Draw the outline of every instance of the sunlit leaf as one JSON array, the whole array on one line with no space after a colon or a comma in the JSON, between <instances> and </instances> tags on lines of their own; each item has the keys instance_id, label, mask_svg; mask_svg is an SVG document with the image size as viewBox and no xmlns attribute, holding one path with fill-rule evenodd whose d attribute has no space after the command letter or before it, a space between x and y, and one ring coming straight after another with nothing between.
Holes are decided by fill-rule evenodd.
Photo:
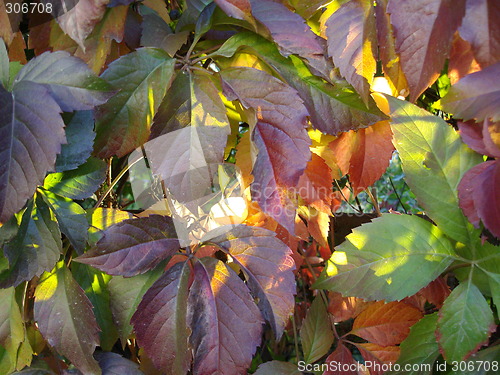
<instances>
[{"instance_id":1,"label":"sunlit leaf","mask_svg":"<svg viewBox=\"0 0 500 375\"><path fill-rule=\"evenodd\" d=\"M69 269L61 261L52 272L43 274L35 292L34 318L37 322L40 331L49 344L60 353L68 358L75 366L86 374L101 374L101 370L92 356L95 349L99 344L99 329L94 316L91 303L73 277Z\"/></svg>"},{"instance_id":2,"label":"sunlit leaf","mask_svg":"<svg viewBox=\"0 0 500 375\"><path fill-rule=\"evenodd\" d=\"M171 218L158 215L152 215L147 217L122 221L106 230L102 239L90 250L74 260L92 266L112 275L121 275L129 277L151 270L163 260L173 255L179 248L179 244Z\"/></svg>"},{"instance_id":3,"label":"sunlit leaf","mask_svg":"<svg viewBox=\"0 0 500 375\"><path fill-rule=\"evenodd\" d=\"M484 297L476 286L469 279L455 288L445 302L439 313L436 333L441 351L444 357L447 361L462 361L475 352L482 346L487 344L489 336L496 328L492 311Z\"/></svg>"},{"instance_id":4,"label":"sunlit leaf","mask_svg":"<svg viewBox=\"0 0 500 375\"><path fill-rule=\"evenodd\" d=\"M346 241L337 247L321 275L313 286L317 288L340 292L344 295L354 296L371 300L378 300L385 299L389 301L399 300L415 293L437 277L451 264L455 255L451 243L441 230L425 220L416 216L404 215L385 214L369 223L353 230L353 233L346 237Z\"/></svg>"},{"instance_id":5,"label":"sunlit leaf","mask_svg":"<svg viewBox=\"0 0 500 375\"><path fill-rule=\"evenodd\" d=\"M202 258L194 264L194 279L189 293L188 306L188 323L192 331L190 338L190 344L193 349L193 374L217 374L224 375L244 372L249 366L256 348L260 344L263 320L258 309L245 284L233 270L217 259L211 258Z\"/></svg>"},{"instance_id":6,"label":"sunlit leaf","mask_svg":"<svg viewBox=\"0 0 500 375\"><path fill-rule=\"evenodd\" d=\"M191 357L188 347L188 339L190 331L187 325L187 318L188 286L190 274L190 267L186 261L173 266L153 284L144 296L131 320L134 327L139 345L144 349L158 369L168 374L185 374L190 367ZM198 311L198 315L204 312Z\"/></svg>"}]
</instances>

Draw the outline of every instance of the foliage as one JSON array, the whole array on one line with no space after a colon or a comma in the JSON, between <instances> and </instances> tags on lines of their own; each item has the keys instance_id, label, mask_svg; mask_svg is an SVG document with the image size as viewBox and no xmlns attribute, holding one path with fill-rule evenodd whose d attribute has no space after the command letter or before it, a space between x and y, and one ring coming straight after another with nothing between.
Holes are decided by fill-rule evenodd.
<instances>
[{"instance_id":1,"label":"foliage","mask_svg":"<svg viewBox=\"0 0 500 375\"><path fill-rule=\"evenodd\" d=\"M500 283L500 123L498 78L500 74L500 6L498 0L337 0L333 1L263 0L81 0L51 15L40 13L13 14L8 1L0 3L0 242L0 373L83 374L298 374L302 371L327 374L431 374L438 364L447 364L446 374L461 373L452 364L464 364L464 373L494 373L498 370ZM342 364L348 367L332 369L324 364Z\"/></svg>"}]
</instances>

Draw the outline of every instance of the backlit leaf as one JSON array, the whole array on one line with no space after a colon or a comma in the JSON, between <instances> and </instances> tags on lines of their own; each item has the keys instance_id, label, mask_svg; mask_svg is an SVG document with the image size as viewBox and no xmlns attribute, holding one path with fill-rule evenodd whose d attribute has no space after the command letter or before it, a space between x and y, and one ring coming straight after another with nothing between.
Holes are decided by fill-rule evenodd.
<instances>
[{"instance_id":1,"label":"backlit leaf","mask_svg":"<svg viewBox=\"0 0 500 375\"><path fill-rule=\"evenodd\" d=\"M80 287L73 278L69 269L61 261L52 272L43 274L35 292L34 318L37 322L39 330L50 345L67 358L80 370L87 374L101 374L101 370L92 356L95 349L99 344L99 329L92 311L92 305Z\"/></svg>"},{"instance_id":2,"label":"backlit leaf","mask_svg":"<svg viewBox=\"0 0 500 375\"><path fill-rule=\"evenodd\" d=\"M258 305L265 319L269 322L277 337L280 338L294 308L295 280L293 272L295 265L291 255L291 251L285 244L275 237L275 233L267 229L240 225L231 229L223 235L214 238L210 238L210 242L214 242L226 249L243 271L249 288L254 297L258 299Z\"/></svg>"},{"instance_id":3,"label":"backlit leaf","mask_svg":"<svg viewBox=\"0 0 500 375\"><path fill-rule=\"evenodd\" d=\"M500 71L500 62L468 75L452 86L449 92L442 100L444 110L454 114L454 117L461 118L464 120L475 119L479 122L483 122L486 118L490 118L495 122L500 121L500 90L498 86L490 83L497 81Z\"/></svg>"},{"instance_id":4,"label":"backlit leaf","mask_svg":"<svg viewBox=\"0 0 500 375\"><path fill-rule=\"evenodd\" d=\"M151 270L163 260L173 255L179 248L179 244L171 218L158 215L153 215L146 217L122 221L106 230L102 239L90 250L74 260L79 262L91 265L111 275L121 275L129 277Z\"/></svg>"},{"instance_id":5,"label":"backlit leaf","mask_svg":"<svg viewBox=\"0 0 500 375\"><path fill-rule=\"evenodd\" d=\"M437 313L424 317L410 328L410 333L406 339L400 345L401 350L399 358L396 363L400 365L403 369L405 365L409 364L413 365L420 364L429 366L421 366L417 369L406 371L405 374L412 375L430 375L432 372L432 365L439 355L439 350L435 335L438 317ZM397 374L393 370L387 374Z\"/></svg>"},{"instance_id":6,"label":"backlit leaf","mask_svg":"<svg viewBox=\"0 0 500 375\"><path fill-rule=\"evenodd\" d=\"M330 325L329 318L325 303L319 294L318 294L311 305L303 322L301 327L300 334L304 356L305 363L314 363L328 352L334 340L333 332Z\"/></svg>"},{"instance_id":7,"label":"backlit leaf","mask_svg":"<svg viewBox=\"0 0 500 375\"><path fill-rule=\"evenodd\" d=\"M467 0L466 7L466 13L459 31L461 37L470 43L476 60L483 67L494 64L500 60L500 25L497 21L500 16L500 2L493 0Z\"/></svg>"},{"instance_id":8,"label":"backlit leaf","mask_svg":"<svg viewBox=\"0 0 500 375\"><path fill-rule=\"evenodd\" d=\"M376 57L377 35L374 8L371 2L363 0L352 0L342 5L331 15L326 24L327 27L326 32L328 44L328 54L332 58L335 65L346 79L357 91L366 103L368 102L369 92L369 88L376 70Z\"/></svg>"},{"instance_id":9,"label":"backlit leaf","mask_svg":"<svg viewBox=\"0 0 500 375\"><path fill-rule=\"evenodd\" d=\"M455 288L445 302L439 313L436 333L441 351L444 357L448 361L462 361L475 352L482 346L487 344L489 336L496 328L492 311L484 297L476 286L469 279Z\"/></svg>"},{"instance_id":10,"label":"backlit leaf","mask_svg":"<svg viewBox=\"0 0 500 375\"><path fill-rule=\"evenodd\" d=\"M424 208L427 215L448 235L454 239L463 243L471 242L469 235L472 228L458 206L457 188L462 176L472 167L481 161L481 157L472 151L461 141L459 136L444 120L425 111L408 102L387 96L390 105L392 128L394 135L394 144L399 153L405 175L405 180L416 196L420 205Z\"/></svg>"},{"instance_id":11,"label":"backlit leaf","mask_svg":"<svg viewBox=\"0 0 500 375\"><path fill-rule=\"evenodd\" d=\"M94 193L104 181L106 176L106 163L96 158L90 158L87 162L81 165L76 169L59 173L54 173L50 174L46 177L43 185L45 189L49 190L53 193L69 198L79 200L91 197Z\"/></svg>"},{"instance_id":12,"label":"backlit leaf","mask_svg":"<svg viewBox=\"0 0 500 375\"><path fill-rule=\"evenodd\" d=\"M252 194L263 210L287 229L290 233L294 233L295 210L286 196L285 189L296 185L300 177L303 173L310 158L309 144L311 143L305 128L307 111L295 90L282 82L264 72L251 68L229 68L220 72L224 86L224 95L231 100L239 99L244 106L254 110L257 121L252 130L252 139L258 150L256 161L253 169L254 181L252 185Z\"/></svg>"},{"instance_id":13,"label":"backlit leaf","mask_svg":"<svg viewBox=\"0 0 500 375\"><path fill-rule=\"evenodd\" d=\"M433 0L409 1L389 0L387 11L391 15L390 19L393 26L396 43L396 51L400 54L401 64L409 85L411 102L415 101L425 89L437 79L443 67L449 52L454 33L458 28L465 13L465 0Z\"/></svg>"},{"instance_id":14,"label":"backlit leaf","mask_svg":"<svg viewBox=\"0 0 500 375\"><path fill-rule=\"evenodd\" d=\"M187 325L187 317L188 285L190 273L190 268L188 262L182 262L174 265L154 283L144 296L131 320L134 327L139 345L144 348L157 368L168 374L185 374L190 367L191 357L188 347L188 339L190 331ZM197 314L203 314L199 310Z\"/></svg>"},{"instance_id":15,"label":"backlit leaf","mask_svg":"<svg viewBox=\"0 0 500 375\"><path fill-rule=\"evenodd\" d=\"M371 302L367 302L359 298L353 297L342 297L341 293L333 292L329 292L329 301L328 311L333 317L333 322L338 323L350 319L357 317Z\"/></svg>"},{"instance_id":16,"label":"backlit leaf","mask_svg":"<svg viewBox=\"0 0 500 375\"><path fill-rule=\"evenodd\" d=\"M19 347L25 339L25 330L23 320L19 306L16 300L15 291L14 287L10 287L5 289L0 289L0 299L2 302L2 309L0 309L0 346L6 351L5 356L8 356L8 361L11 365L10 371L16 368ZM1 369L4 366L0 366Z\"/></svg>"},{"instance_id":17,"label":"backlit leaf","mask_svg":"<svg viewBox=\"0 0 500 375\"><path fill-rule=\"evenodd\" d=\"M195 263L193 284L190 289L188 303L188 323L192 331L190 338L190 344L193 349L194 364L193 371L194 375L211 374L238 374L246 371L251 362L257 346L260 345L263 320L245 284L233 270L217 259L211 258L203 258Z\"/></svg>"},{"instance_id":18,"label":"backlit leaf","mask_svg":"<svg viewBox=\"0 0 500 375\"><path fill-rule=\"evenodd\" d=\"M149 137L151 123L156 111L166 92L174 72L174 62L167 53L158 49L148 48L143 48L115 60L101 76L115 87L121 90L105 104L99 107L96 112L96 128L97 134L95 146L95 151L99 157L106 158L115 155L121 157L146 142Z\"/></svg>"},{"instance_id":19,"label":"backlit leaf","mask_svg":"<svg viewBox=\"0 0 500 375\"><path fill-rule=\"evenodd\" d=\"M344 295L353 296L370 300L380 300L395 301L414 294L443 272L453 261L454 253L451 243L441 230L425 220L416 216L387 214L382 214L382 216L353 230L353 233L346 237L346 241L336 248L325 269L313 287L339 292Z\"/></svg>"},{"instance_id":20,"label":"backlit leaf","mask_svg":"<svg viewBox=\"0 0 500 375\"><path fill-rule=\"evenodd\" d=\"M17 286L22 282L30 280L35 276L39 276L45 271L51 270L59 259L60 253L62 249L61 237L57 223L46 204L41 197L37 197L35 202L31 201L22 216L18 231L15 237L9 242L4 245L3 250L6 257L9 261L9 269L5 270L0 273L0 287Z\"/></svg>"},{"instance_id":21,"label":"backlit leaf","mask_svg":"<svg viewBox=\"0 0 500 375\"><path fill-rule=\"evenodd\" d=\"M354 321L353 327L350 333L359 336L368 341L383 346L391 346L399 344L407 337L410 331L410 327L422 318L422 313L414 307L402 302L393 302L387 303L380 301L368 306L362 313L358 315Z\"/></svg>"}]
</instances>

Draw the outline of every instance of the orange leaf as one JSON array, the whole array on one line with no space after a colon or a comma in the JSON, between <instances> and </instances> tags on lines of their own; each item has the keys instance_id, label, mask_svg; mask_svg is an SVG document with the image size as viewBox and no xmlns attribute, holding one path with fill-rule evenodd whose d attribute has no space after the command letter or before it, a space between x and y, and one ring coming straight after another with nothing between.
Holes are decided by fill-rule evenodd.
<instances>
[{"instance_id":1,"label":"orange leaf","mask_svg":"<svg viewBox=\"0 0 500 375\"><path fill-rule=\"evenodd\" d=\"M428 302L434 305L438 308L441 308L444 302L451 292L443 277L439 277L427 285L414 295L404 299L403 302L410 304L418 308L423 312L425 311L425 303Z\"/></svg>"},{"instance_id":2,"label":"orange leaf","mask_svg":"<svg viewBox=\"0 0 500 375\"><path fill-rule=\"evenodd\" d=\"M386 347L371 343L366 343L362 344L356 344L356 346L359 350L363 357L368 370L370 375L381 375L387 372L389 368L388 364L396 362L399 356L400 348L396 346L386 346Z\"/></svg>"},{"instance_id":3,"label":"orange leaf","mask_svg":"<svg viewBox=\"0 0 500 375\"><path fill-rule=\"evenodd\" d=\"M364 309L372 303L356 297L343 297L340 293L336 292L329 292L329 300L330 300L328 308L329 313L334 316L334 322L338 323L349 319L357 317Z\"/></svg>"},{"instance_id":4,"label":"orange leaf","mask_svg":"<svg viewBox=\"0 0 500 375\"><path fill-rule=\"evenodd\" d=\"M403 302L392 302L385 304L383 300L369 306L355 319L351 333L363 338L368 341L384 346L396 345L400 343L408 336L411 326L421 319L423 315L418 309Z\"/></svg>"},{"instance_id":5,"label":"orange leaf","mask_svg":"<svg viewBox=\"0 0 500 375\"><path fill-rule=\"evenodd\" d=\"M340 368L336 367L330 367L330 369L324 372L323 375L359 375L355 368L360 367L357 361L355 361L349 349L341 342L339 342L336 349L326 359L325 363L330 364L330 363L336 366L340 366Z\"/></svg>"},{"instance_id":6,"label":"orange leaf","mask_svg":"<svg viewBox=\"0 0 500 375\"><path fill-rule=\"evenodd\" d=\"M392 132L388 121L381 121L367 128L346 132L329 144L335 153L337 159L337 163L343 174L349 173L350 179L355 196L378 180L388 167L394 148L392 141Z\"/></svg>"},{"instance_id":7,"label":"orange leaf","mask_svg":"<svg viewBox=\"0 0 500 375\"><path fill-rule=\"evenodd\" d=\"M482 69L474 58L470 43L462 39L457 31L455 34L450 53L448 71L451 84L455 84L459 80L466 75Z\"/></svg>"}]
</instances>

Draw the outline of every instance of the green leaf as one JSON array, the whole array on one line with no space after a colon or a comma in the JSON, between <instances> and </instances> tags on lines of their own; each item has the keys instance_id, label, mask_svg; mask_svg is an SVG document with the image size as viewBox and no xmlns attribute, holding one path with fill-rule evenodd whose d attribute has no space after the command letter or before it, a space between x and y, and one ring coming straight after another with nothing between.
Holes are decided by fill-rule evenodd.
<instances>
[{"instance_id":1,"label":"green leaf","mask_svg":"<svg viewBox=\"0 0 500 375\"><path fill-rule=\"evenodd\" d=\"M208 32L212 27L214 10L216 9L216 4L212 2L206 6L200 14L197 20L195 27L195 41L192 43L196 43L202 35Z\"/></svg>"},{"instance_id":2,"label":"green leaf","mask_svg":"<svg viewBox=\"0 0 500 375\"><path fill-rule=\"evenodd\" d=\"M255 55L268 64L291 86L296 89L303 101L310 115L311 122L314 127L326 133L335 134L344 131L366 127L386 118L370 97L368 108L361 98L347 82L340 80L333 85L312 74L305 64L299 58L292 56L285 58L279 52L274 43L268 41L250 32L239 33L227 40L225 44L215 53L224 57L231 57L240 49Z\"/></svg>"},{"instance_id":3,"label":"green leaf","mask_svg":"<svg viewBox=\"0 0 500 375\"><path fill-rule=\"evenodd\" d=\"M499 371L500 345L495 345L474 354L465 362L459 362L456 364L457 370L447 374L452 375L497 375Z\"/></svg>"},{"instance_id":4,"label":"green leaf","mask_svg":"<svg viewBox=\"0 0 500 375\"><path fill-rule=\"evenodd\" d=\"M457 187L463 175L471 168L482 161L481 156L470 149L462 142L457 132L442 119L406 101L400 100L390 96L386 96L390 106L394 144L402 161L402 165L406 181L416 196L419 203L425 210L426 214L435 222L444 233L456 240L465 244L472 243L470 235L473 228L458 206Z\"/></svg>"},{"instance_id":5,"label":"green leaf","mask_svg":"<svg viewBox=\"0 0 500 375\"><path fill-rule=\"evenodd\" d=\"M43 185L45 189L49 190L53 193L69 198L79 200L91 197L104 181L106 176L106 163L103 161L96 158L91 158L84 164L83 164L76 169L59 173L54 173L50 174L46 177Z\"/></svg>"},{"instance_id":6,"label":"green leaf","mask_svg":"<svg viewBox=\"0 0 500 375\"><path fill-rule=\"evenodd\" d=\"M9 60L8 53L5 44L3 40L4 39L0 40L0 82L3 86L4 88L8 88L9 84L10 71L9 66Z\"/></svg>"},{"instance_id":7,"label":"green leaf","mask_svg":"<svg viewBox=\"0 0 500 375\"><path fill-rule=\"evenodd\" d=\"M51 209L54 213L59 224L59 227L61 231L69 240L72 246L74 247L78 254L82 254L87 242L89 225L86 216L85 210L78 204L72 201L71 199L63 197L44 189L42 196Z\"/></svg>"},{"instance_id":8,"label":"green leaf","mask_svg":"<svg viewBox=\"0 0 500 375\"><path fill-rule=\"evenodd\" d=\"M478 288L469 279L454 289L444 303L442 308L439 313L439 318L436 332L441 350L445 359L449 362L458 361L462 361L481 347L487 343L490 335L496 328L493 314L486 300Z\"/></svg>"},{"instance_id":9,"label":"green leaf","mask_svg":"<svg viewBox=\"0 0 500 375\"><path fill-rule=\"evenodd\" d=\"M61 153L57 156L56 163L56 172L62 172L74 169L84 163L91 155L93 148L93 144L95 136L93 115L91 111L78 111L73 116L65 128L67 143L61 146Z\"/></svg>"},{"instance_id":10,"label":"green leaf","mask_svg":"<svg viewBox=\"0 0 500 375\"><path fill-rule=\"evenodd\" d=\"M76 263L72 263L72 273L76 281L82 288L92 304L95 317L100 329L100 346L107 351L111 350L118 338L118 332L113 320L110 305L110 297L107 285L112 277L87 265Z\"/></svg>"},{"instance_id":11,"label":"green leaf","mask_svg":"<svg viewBox=\"0 0 500 375\"><path fill-rule=\"evenodd\" d=\"M325 303L319 294L318 294L311 305L303 322L301 327L300 334L304 356L305 363L313 363L328 353L334 341L334 337L330 322L329 315Z\"/></svg>"},{"instance_id":12,"label":"green leaf","mask_svg":"<svg viewBox=\"0 0 500 375\"><path fill-rule=\"evenodd\" d=\"M56 221L49 208L40 196L37 196L35 200L30 202L22 216L18 231L15 237L9 242L4 245L4 253L9 261L9 269L4 271L0 275L0 287L18 286L21 282L30 280L35 276L39 276L45 271L51 270L59 259L60 254L62 250L61 235Z\"/></svg>"},{"instance_id":13,"label":"green leaf","mask_svg":"<svg viewBox=\"0 0 500 375\"><path fill-rule=\"evenodd\" d=\"M115 155L120 157L125 155L146 142L149 138L151 122L171 82L174 71L175 60L171 59L165 51L152 48L143 48L126 55L112 62L102 76L105 79L120 91L106 103L98 108L96 112L96 135L95 151L100 158L108 158Z\"/></svg>"},{"instance_id":14,"label":"green leaf","mask_svg":"<svg viewBox=\"0 0 500 375\"><path fill-rule=\"evenodd\" d=\"M426 316L410 328L410 333L406 339L400 345L401 350L400 355L396 363L403 368L407 365L423 364L431 366L426 370L426 366L421 366L418 370L406 371L403 374L412 375L428 375L432 374L432 365L439 356L439 349L435 334L439 314L435 313ZM386 375L397 374L393 371Z\"/></svg>"},{"instance_id":15,"label":"green leaf","mask_svg":"<svg viewBox=\"0 0 500 375\"><path fill-rule=\"evenodd\" d=\"M455 255L453 248L449 240L440 229L427 221L416 216L389 214L382 214L382 216L353 230L353 233L346 237L346 241L337 247L322 273L313 287L323 289L340 292L345 296L354 296L370 300L380 300L384 299L388 301L400 300L417 292L436 278L453 262Z\"/></svg>"},{"instance_id":16,"label":"green leaf","mask_svg":"<svg viewBox=\"0 0 500 375\"><path fill-rule=\"evenodd\" d=\"M133 315L146 292L156 280L160 277L163 272L163 267L159 266L154 270L144 274L128 278L120 276L115 276L109 281L108 286L110 297L111 309L114 321L117 327L122 346L125 347L128 339L132 332L132 328L130 321Z\"/></svg>"},{"instance_id":17,"label":"green leaf","mask_svg":"<svg viewBox=\"0 0 500 375\"><path fill-rule=\"evenodd\" d=\"M42 335L52 347L65 356L81 371L87 375L100 375L101 371L93 356L94 348L99 345L99 328L92 310L92 305L84 292L73 278L70 270L65 266L63 262L59 262L52 272L43 274L35 292L34 318Z\"/></svg>"}]
</instances>

